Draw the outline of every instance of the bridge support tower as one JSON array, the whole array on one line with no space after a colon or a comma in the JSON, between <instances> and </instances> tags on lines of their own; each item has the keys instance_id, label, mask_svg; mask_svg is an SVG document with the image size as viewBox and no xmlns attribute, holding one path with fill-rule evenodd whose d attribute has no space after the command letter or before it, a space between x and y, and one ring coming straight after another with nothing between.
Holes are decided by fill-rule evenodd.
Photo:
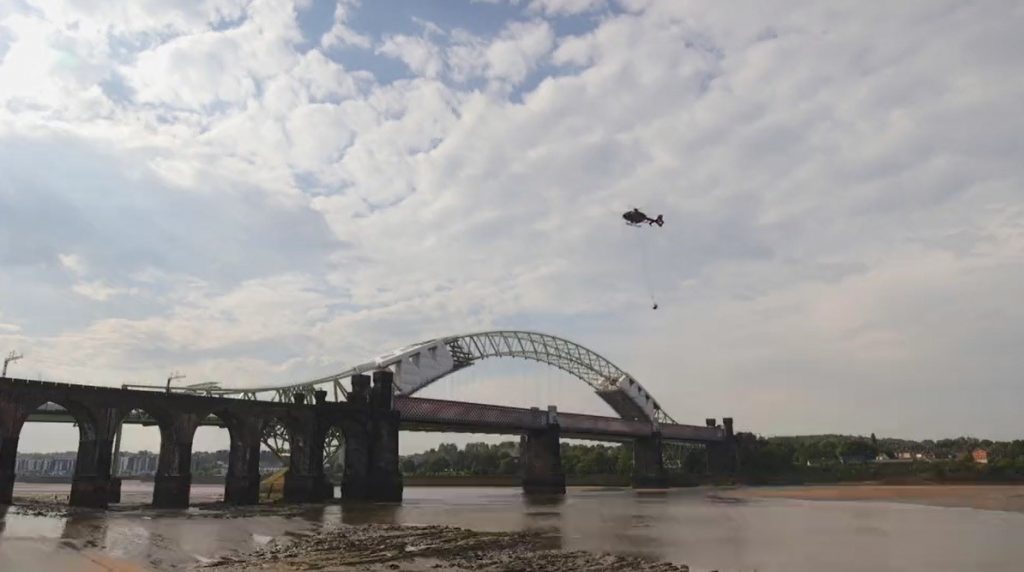
<instances>
[{"instance_id":1,"label":"bridge support tower","mask_svg":"<svg viewBox=\"0 0 1024 572\"><path fill-rule=\"evenodd\" d=\"M708 472L714 475L730 475L736 472L738 468L738 456L734 433L732 417L722 418L722 424L725 431L725 439L717 443L709 444L707 448L708 460ZM705 421L708 427L716 427L715 419L710 418Z\"/></svg>"},{"instance_id":2,"label":"bridge support tower","mask_svg":"<svg viewBox=\"0 0 1024 572\"><path fill-rule=\"evenodd\" d=\"M370 428L368 423L364 421L348 423L344 429L345 438L344 442L345 452L344 470L341 487L342 501L369 499L368 491L369 483ZM347 401L361 409L369 408L370 390L370 376L362 374L352 375L351 382L351 390L347 397Z\"/></svg>"},{"instance_id":3,"label":"bridge support tower","mask_svg":"<svg viewBox=\"0 0 1024 572\"><path fill-rule=\"evenodd\" d=\"M400 416L393 406L393 373L387 369L373 372L371 389L371 377L361 374L352 376L352 389L347 400L369 412L363 419L345 425L345 465L342 486L342 501L355 501L401 502L404 488L399 465L399 436Z\"/></svg>"},{"instance_id":4,"label":"bridge support tower","mask_svg":"<svg viewBox=\"0 0 1024 572\"><path fill-rule=\"evenodd\" d=\"M401 502L403 493L403 484L399 461L399 436L400 416L393 408L393 373L387 369L373 372L373 385L371 397L371 423L368 478L368 495L370 500L388 502Z\"/></svg>"},{"instance_id":5,"label":"bridge support tower","mask_svg":"<svg viewBox=\"0 0 1024 572\"><path fill-rule=\"evenodd\" d=\"M259 503L259 490L261 479L259 468L261 426L260 419L247 419L237 421L232 429L229 453L227 477L225 481L224 499L227 504L242 505L254 505Z\"/></svg>"},{"instance_id":6,"label":"bridge support tower","mask_svg":"<svg viewBox=\"0 0 1024 572\"><path fill-rule=\"evenodd\" d=\"M15 471L18 442L20 437L20 423L16 422L14 404L7 403L0 401L0 505L8 505L12 503L13 490L16 476Z\"/></svg>"},{"instance_id":7,"label":"bridge support tower","mask_svg":"<svg viewBox=\"0 0 1024 572\"><path fill-rule=\"evenodd\" d=\"M98 508L107 508L112 494L112 481L111 470L113 445L120 422L120 412L114 408L96 408L92 413L93 426L86 431L80 426L80 436L69 500L71 506ZM118 498L120 491L118 486L117 490Z\"/></svg>"},{"instance_id":8,"label":"bridge support tower","mask_svg":"<svg viewBox=\"0 0 1024 572\"><path fill-rule=\"evenodd\" d=\"M188 508L191 482L191 462L194 433L201 420L196 413L176 413L170 415L169 422L161 425L161 445L154 483L153 506L157 508Z\"/></svg>"},{"instance_id":9,"label":"bridge support tower","mask_svg":"<svg viewBox=\"0 0 1024 572\"><path fill-rule=\"evenodd\" d=\"M557 421L557 410L551 405L548 409L548 423L546 428L530 430L521 438L520 457L523 472L522 485L525 494L564 494L566 479L561 465L560 444L560 428Z\"/></svg>"},{"instance_id":10,"label":"bridge support tower","mask_svg":"<svg viewBox=\"0 0 1024 572\"><path fill-rule=\"evenodd\" d=\"M638 489L656 489L667 488L668 480L664 467L663 458L662 437L660 433L653 433L648 437L634 440L633 457L633 471L631 479L632 487Z\"/></svg>"},{"instance_id":11,"label":"bridge support tower","mask_svg":"<svg viewBox=\"0 0 1024 572\"><path fill-rule=\"evenodd\" d=\"M291 503L315 503L324 500L325 488L325 478L323 470L323 447L327 429L316 415L309 415L289 420L289 465L284 481L284 501ZM303 399L296 399L296 403L303 403Z\"/></svg>"}]
</instances>

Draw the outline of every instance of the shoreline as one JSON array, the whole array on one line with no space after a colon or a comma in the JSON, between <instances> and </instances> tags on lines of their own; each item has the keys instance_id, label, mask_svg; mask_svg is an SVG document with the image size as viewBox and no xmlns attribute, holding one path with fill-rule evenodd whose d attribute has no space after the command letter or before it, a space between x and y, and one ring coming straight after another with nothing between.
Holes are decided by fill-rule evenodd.
<instances>
[{"instance_id":1,"label":"shoreline","mask_svg":"<svg viewBox=\"0 0 1024 572\"><path fill-rule=\"evenodd\" d=\"M966 508L1024 513L1024 485L1018 483L952 484L937 483L931 484L897 484L864 482L860 483L848 483L783 486L740 486L731 490L730 494L740 498L778 498L794 500L855 502L860 501L891 502L949 508Z\"/></svg>"},{"instance_id":2,"label":"shoreline","mask_svg":"<svg viewBox=\"0 0 1024 572\"><path fill-rule=\"evenodd\" d=\"M672 544L671 536L658 533L656 524L678 522L651 506L651 495L627 490L608 491L607 497L588 491L593 487L574 487L574 502L537 505L509 492L499 494L471 487L464 492L475 500L465 504L451 500L464 493L412 492L409 505L345 503L307 505L276 503L237 507L218 502L194 502L188 510L156 509L146 503L114 505L110 510L75 508L40 495L17 495L14 506L0 508L0 515L6 516L8 535L0 552L0 569L72 569L84 571L221 570L228 572L257 569L271 570L400 571L497 572L503 570L542 572L580 569L595 572L683 572L691 565L702 571L765 564L760 557L733 557L722 545L712 550ZM825 540L846 546L846 535L859 532L847 526L850 514L889 514L895 502L919 506L955 507L1018 512L1001 518L1014 526L1024 526L1024 486L960 485L900 486L844 483L812 486L715 486L659 492L657 502L707 524L696 533L715 533L732 522L760 523L741 530L760 531L758 549L771 556L778 542L807 532L791 518L839 526ZM950 523L991 523L993 517L964 511L899 511L925 529L932 522L946 523L937 529L951 543ZM923 550L931 537L907 533L904 539ZM846 509L834 501L879 501L874 506ZM580 535L607 534L602 542L579 542ZM974 560L954 550L949 554L963 564ZM135 546L140 530L148 544ZM624 523L629 541L620 540ZM888 534L904 534L893 528Z\"/></svg>"},{"instance_id":3,"label":"shoreline","mask_svg":"<svg viewBox=\"0 0 1024 572\"><path fill-rule=\"evenodd\" d=\"M259 547L242 551L225 549L188 563L180 563L173 569L234 572L253 570L328 570L338 572L436 572L496 572L507 570L538 572L561 572L567 570L586 570L590 572L689 572L689 566L644 556L588 550L570 550L563 547L563 537L548 531L487 531L447 525L362 523L325 523L308 530L289 531ZM74 519L86 524L102 514L141 519L168 518L179 512L187 519L231 520L252 517L275 517L287 519L301 517L310 505L269 504L237 507L218 502L191 506L189 511L170 511L143 506L119 507L109 510L70 507L63 503L20 496L0 514L53 519ZM76 570L118 572L145 572L162 569L161 560L140 561L112 555L103 543L95 539L61 538L58 557L61 566Z\"/></svg>"}]
</instances>

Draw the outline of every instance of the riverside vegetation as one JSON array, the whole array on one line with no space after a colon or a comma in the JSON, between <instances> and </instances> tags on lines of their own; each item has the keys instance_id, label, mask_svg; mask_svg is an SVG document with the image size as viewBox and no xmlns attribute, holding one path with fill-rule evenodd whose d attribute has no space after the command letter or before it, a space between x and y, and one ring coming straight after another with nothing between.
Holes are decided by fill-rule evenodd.
<instances>
[{"instance_id":1,"label":"riverside vegetation","mask_svg":"<svg viewBox=\"0 0 1024 572\"><path fill-rule=\"evenodd\" d=\"M853 481L926 482L1024 482L1024 440L994 441L963 437L951 439L915 441L903 439L837 435L762 437L749 433L736 433L739 472L734 476L738 481L751 484L790 484ZM402 457L401 470L407 476L513 476L519 473L518 444L510 441L497 444L470 443L461 449L453 444L444 444L422 453ZM630 445L588 445L563 443L561 447L562 467L568 477L614 476L627 478L632 470L632 449ZM708 482L706 450L700 447L665 446L665 467L674 485ZM977 449L986 451L988 463L976 463L970 454Z\"/></svg>"}]
</instances>

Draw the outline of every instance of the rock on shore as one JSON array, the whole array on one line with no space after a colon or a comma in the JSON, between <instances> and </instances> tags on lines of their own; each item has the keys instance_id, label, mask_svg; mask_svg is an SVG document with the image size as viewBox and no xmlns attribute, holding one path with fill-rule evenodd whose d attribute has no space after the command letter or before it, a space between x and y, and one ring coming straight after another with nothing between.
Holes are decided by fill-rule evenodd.
<instances>
[{"instance_id":1,"label":"rock on shore","mask_svg":"<svg viewBox=\"0 0 1024 572\"><path fill-rule=\"evenodd\" d=\"M339 525L280 545L272 545L242 556L224 558L203 564L200 568L227 571L260 569L267 570L406 571L491 572L558 572L580 570L591 572L688 572L688 566L654 561L638 557L563 550L557 548L557 539L536 533L498 533L473 531L454 527L378 525L354 526Z\"/></svg>"}]
</instances>

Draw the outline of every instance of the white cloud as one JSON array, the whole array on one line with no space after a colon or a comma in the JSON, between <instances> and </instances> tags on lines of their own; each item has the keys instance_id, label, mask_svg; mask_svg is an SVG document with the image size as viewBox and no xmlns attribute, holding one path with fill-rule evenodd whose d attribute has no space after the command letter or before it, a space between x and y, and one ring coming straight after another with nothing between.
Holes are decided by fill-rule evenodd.
<instances>
[{"instance_id":1,"label":"white cloud","mask_svg":"<svg viewBox=\"0 0 1024 572\"><path fill-rule=\"evenodd\" d=\"M222 31L212 30L182 36L139 54L134 65L123 72L135 90L139 101L146 103L161 103L197 109L217 103L241 106L256 94L259 80L281 74L295 65L297 57L291 45L301 40L301 34L295 22L288 0L262 0L249 6L246 20L237 27Z\"/></svg>"},{"instance_id":2,"label":"white cloud","mask_svg":"<svg viewBox=\"0 0 1024 572\"><path fill-rule=\"evenodd\" d=\"M78 28L94 34L111 33L116 34L177 33L194 31L239 18L250 0L202 0L195 2L180 2L173 0L154 0L126 3L100 3L78 0L31 0L27 3L41 13L46 20L61 27Z\"/></svg>"},{"instance_id":3,"label":"white cloud","mask_svg":"<svg viewBox=\"0 0 1024 572\"><path fill-rule=\"evenodd\" d=\"M341 3L320 46L304 47L291 2L97 13L82 33L69 40L60 10L0 16L13 35L0 75L0 143L44 140L62 168L0 169L0 227L34 250L0 249L0 262L20 273L0 293L26 302L5 307L4 341L14 338L56 378L87 380L157 379L172 368L238 385L312 376L417 339L492 326L543 329L583 341L636 374L678 419L734 413L744 427L766 432L855 431L937 436L945 431L1007 436L1019 430L1006 405L1022 358L1008 346L1022 335L1016 301L1024 250L1019 153L1022 40L998 2L950 9L951 4L887 7L764 3L742 10L667 1L630 3L626 13L604 13L591 31L564 38L535 14L560 15L602 8L603 2L537 2L494 34L440 27L420 36L352 30L354 3ZM373 48L370 37L384 37L372 53L401 60L417 76L384 83L378 70L345 64L346 47ZM666 214L666 227L635 232L620 224L618 213L632 206ZM68 274L76 293L102 302L86 313L67 301ZM132 234L108 234L118 208L132 213ZM91 160L69 140L109 153L119 161ZM25 219L65 231L25 237ZM60 176L65 170L105 191L88 193ZM81 66L62 61L61 41L83 55ZM662 309L649 311L645 281L654 288ZM111 49L122 32L145 40Z\"/></svg>"},{"instance_id":4,"label":"white cloud","mask_svg":"<svg viewBox=\"0 0 1024 572\"><path fill-rule=\"evenodd\" d=\"M505 91L522 83L530 73L537 69L554 46L554 32L550 24L542 20L511 21L494 38L484 38L460 29L453 30L442 38L432 39L440 34L436 30L422 37L395 35L387 37L377 51L381 54L399 59L416 75L434 79L444 76L459 84L478 79L487 79L491 90Z\"/></svg>"},{"instance_id":5,"label":"white cloud","mask_svg":"<svg viewBox=\"0 0 1024 572\"><path fill-rule=\"evenodd\" d=\"M408 66L410 70L418 75L431 78L436 78L441 74L444 68L444 61L441 48L424 38L402 35L395 35L387 37L377 51L385 55L399 59Z\"/></svg>"},{"instance_id":6,"label":"white cloud","mask_svg":"<svg viewBox=\"0 0 1024 572\"><path fill-rule=\"evenodd\" d=\"M367 49L371 47L372 41L369 36L360 33L352 29L348 24L351 9L357 8L361 3L357 0L338 0L335 8L334 21L331 29L321 38L321 45L326 49L349 46Z\"/></svg>"},{"instance_id":7,"label":"white cloud","mask_svg":"<svg viewBox=\"0 0 1024 572\"><path fill-rule=\"evenodd\" d=\"M0 335L9 334L14 334L18 333L22 329L17 324L7 323L0 321ZM0 311L0 318L1 320L4 314Z\"/></svg>"},{"instance_id":8,"label":"white cloud","mask_svg":"<svg viewBox=\"0 0 1024 572\"><path fill-rule=\"evenodd\" d=\"M61 254L58 256L61 265L76 275L80 276L86 274L87 270L87 266L84 260L80 256L73 254Z\"/></svg>"},{"instance_id":9,"label":"white cloud","mask_svg":"<svg viewBox=\"0 0 1024 572\"><path fill-rule=\"evenodd\" d=\"M530 5L530 10L542 13L549 16L563 16L578 15L603 9L607 7L607 0L533 0Z\"/></svg>"},{"instance_id":10,"label":"white cloud","mask_svg":"<svg viewBox=\"0 0 1024 572\"><path fill-rule=\"evenodd\" d=\"M71 289L76 293L96 301L105 301L113 296L124 292L124 290L110 287L105 284L101 281L84 281L75 284Z\"/></svg>"},{"instance_id":11,"label":"white cloud","mask_svg":"<svg viewBox=\"0 0 1024 572\"><path fill-rule=\"evenodd\" d=\"M535 69L540 59L551 50L555 36L550 25L542 20L525 23L513 23L503 32L499 39L486 48L485 58L488 64L487 74L489 78L508 81L514 84L520 83L526 78L527 74Z\"/></svg>"}]
</instances>

